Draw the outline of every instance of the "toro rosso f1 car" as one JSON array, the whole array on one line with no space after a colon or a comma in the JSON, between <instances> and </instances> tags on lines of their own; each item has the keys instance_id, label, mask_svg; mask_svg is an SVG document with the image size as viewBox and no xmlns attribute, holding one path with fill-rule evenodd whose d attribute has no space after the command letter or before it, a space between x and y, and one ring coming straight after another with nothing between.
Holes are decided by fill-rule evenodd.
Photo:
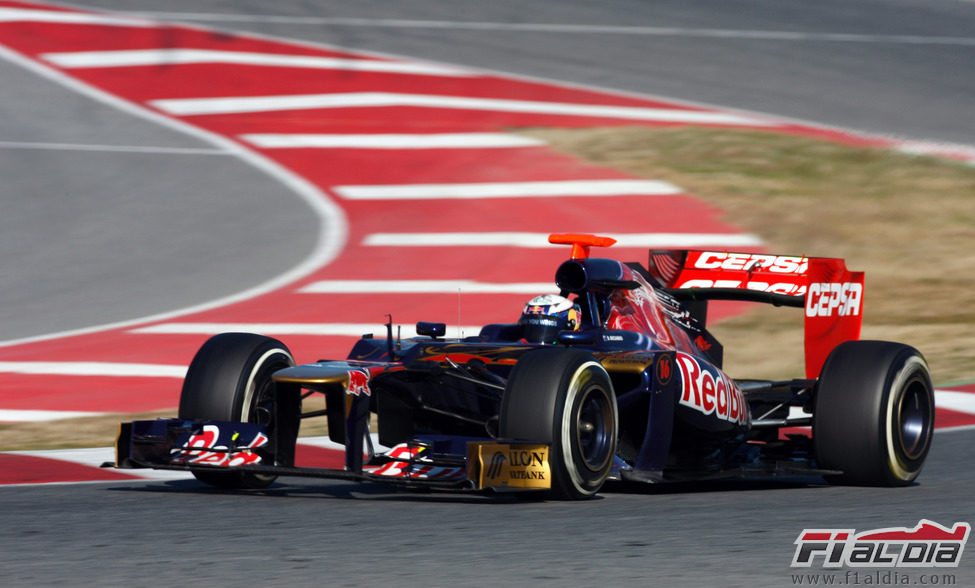
<instances>
[{"instance_id":1,"label":"toro rosso f1 car","mask_svg":"<svg viewBox=\"0 0 975 588\"><path fill-rule=\"evenodd\" d=\"M571 256L554 273L559 293L531 299L518 323L485 325L476 336L450 340L442 323L417 323L417 338L394 339L391 319L385 339L364 335L345 358L296 366L289 349L278 340L254 334L226 333L208 339L191 362L182 388L178 418L122 423L117 444L117 468L187 469L202 482L224 488L262 488L284 474L459 490L538 491L558 499L582 499L596 494L607 481L669 482L734 477L821 476L831 483L882 486L908 485L918 476L930 447L935 415L932 384L925 360L916 349L896 342L860 341L864 273L848 271L843 260L711 251L650 251L646 265L589 256L590 248L611 246L613 238L570 234L549 236L552 243L571 245ZM804 310L806 375L786 381L735 379L722 372L722 345L706 330L706 307L711 300L738 300L794 307ZM329 438L345 446L345 467L328 469L295 466L295 450L301 419L326 413ZM325 410L302 413L302 400L313 393L325 395Z\"/></svg>"}]
</instances>

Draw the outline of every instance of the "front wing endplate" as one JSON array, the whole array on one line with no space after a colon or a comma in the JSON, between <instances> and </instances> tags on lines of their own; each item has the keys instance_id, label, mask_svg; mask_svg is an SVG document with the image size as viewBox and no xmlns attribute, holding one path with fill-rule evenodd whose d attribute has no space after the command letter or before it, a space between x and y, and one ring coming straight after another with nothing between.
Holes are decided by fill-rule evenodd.
<instances>
[{"instance_id":1,"label":"front wing endplate","mask_svg":"<svg viewBox=\"0 0 975 588\"><path fill-rule=\"evenodd\" d=\"M542 490L551 488L551 470L549 462L549 446L545 444L498 441L477 441L468 443L468 477L477 488L500 490Z\"/></svg>"}]
</instances>

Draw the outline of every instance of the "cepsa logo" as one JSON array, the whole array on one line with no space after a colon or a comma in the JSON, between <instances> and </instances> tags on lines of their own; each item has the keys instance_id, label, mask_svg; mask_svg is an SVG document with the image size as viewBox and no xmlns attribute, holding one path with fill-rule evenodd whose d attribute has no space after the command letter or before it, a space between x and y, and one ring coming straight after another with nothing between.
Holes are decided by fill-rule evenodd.
<instances>
[{"instance_id":1,"label":"cepsa logo","mask_svg":"<svg viewBox=\"0 0 975 588\"><path fill-rule=\"evenodd\" d=\"M770 255L764 254L717 252L701 252L693 263L693 268L704 269L718 269L734 271L759 271L775 273L804 275L808 268L808 259L804 257Z\"/></svg>"},{"instance_id":2,"label":"cepsa logo","mask_svg":"<svg viewBox=\"0 0 975 588\"><path fill-rule=\"evenodd\" d=\"M856 282L845 282L843 283L813 283L809 285L806 301L806 317L857 316L861 314L863 284Z\"/></svg>"},{"instance_id":3,"label":"cepsa logo","mask_svg":"<svg viewBox=\"0 0 975 588\"><path fill-rule=\"evenodd\" d=\"M773 283L753 280L745 282L741 280L728 280L690 279L678 284L677 288L742 288L776 294L781 294L791 296L803 296L807 290L805 285L787 282L779 282Z\"/></svg>"},{"instance_id":4,"label":"cepsa logo","mask_svg":"<svg viewBox=\"0 0 975 588\"><path fill-rule=\"evenodd\" d=\"M795 541L796 547L791 567L810 567L818 560L824 568L853 567L958 567L970 530L970 524L966 522L955 523L951 530L929 520L921 519L913 529L902 528L886 528L857 533L852 529L804 529Z\"/></svg>"},{"instance_id":5,"label":"cepsa logo","mask_svg":"<svg viewBox=\"0 0 975 588\"><path fill-rule=\"evenodd\" d=\"M676 286L680 288L740 288L801 297L806 291L804 280L809 264L808 258L802 257L744 253L712 252L693 253L687 266L692 270L721 270L729 272L747 272L747 281L735 274L726 275L719 279L693 277ZM752 279L753 272L760 272L765 279ZM775 274L782 276L776 280Z\"/></svg>"},{"instance_id":6,"label":"cepsa logo","mask_svg":"<svg viewBox=\"0 0 975 588\"><path fill-rule=\"evenodd\" d=\"M741 392L730 378L718 371L716 376L710 370L704 369L694 357L683 353L677 353L677 361L682 379L682 394L679 400L680 404L690 407L706 415L714 415L720 419L747 425L749 419L747 406Z\"/></svg>"}]
</instances>

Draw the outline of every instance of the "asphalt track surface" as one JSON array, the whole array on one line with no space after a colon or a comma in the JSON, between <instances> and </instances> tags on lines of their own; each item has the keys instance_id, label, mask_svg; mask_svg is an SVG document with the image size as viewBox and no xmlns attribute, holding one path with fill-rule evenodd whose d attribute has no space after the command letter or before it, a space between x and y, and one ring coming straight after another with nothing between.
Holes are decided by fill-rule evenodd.
<instances>
[{"instance_id":1,"label":"asphalt track surface","mask_svg":"<svg viewBox=\"0 0 975 588\"><path fill-rule=\"evenodd\" d=\"M923 517L948 527L971 518L975 475L967 460L975 431L938 433L919 484L899 489L831 487L798 481L775 483L721 483L649 488L641 486L611 488L595 500L569 503L392 491L384 487L329 481L284 480L268 490L251 494L224 494L193 481L107 482L66 486L2 487L0 491L4 522L0 574L5 586L33 586L57 584L146 586L202 584L218 586L264 585L403 586L668 586L779 587L796 585L792 575L828 576L843 585L850 569L790 568L796 540L803 529L854 529L859 532L896 527L913 528ZM899 585L922 582L971 587L975 581L973 558L967 549L958 568L896 568ZM861 574L892 571L884 568L858 568Z\"/></svg>"},{"instance_id":2,"label":"asphalt track surface","mask_svg":"<svg viewBox=\"0 0 975 588\"><path fill-rule=\"evenodd\" d=\"M350 484L286 483L262 495L230 495L207 490L193 482L129 482L0 488L4 523L0 575L4 586L56 583L149 585L206 578L217 585L263 582L424 585L507 583L515 585L603 584L789 586L794 539L803 528L879 528L914 525L922 517L947 525L971 519L971 430L940 433L919 485L899 490L741 485L613 492L583 504L527 503L398 493ZM788 10L770 10L765 2L747 3L728 16L710 3L658 3L651 7L635 3L540 5L530 19L521 3L479 3L458 14L455 2L336 5L275 3L273 14L408 19L626 25L679 28L688 34L636 35L379 26L240 21L209 24L466 64L766 112L912 138L971 143L972 46L975 6L962 2L791 4ZM184 234L187 217L178 211L154 209L142 201L160 192L177 199L191 190L213 195L211 205L193 200L194 217L211 229L197 254L250 246L246 221L255 216L288 225L305 217L301 202L263 176L212 151L212 146L84 102L4 65L2 91L3 128L13 142L159 146L150 164L140 154L17 149L2 158L5 182L33 194L15 223L4 199L3 250L36 254L35 264L4 266L3 276L63 276L55 283L85 296L44 299L21 290L18 311L3 315L16 337L49 332L54 325L88 326L206 301L257 284L312 244L307 231L293 231L257 248L268 255L234 268L234 256L187 255L180 261L152 254L171 245L166 234ZM264 196L227 224L222 197L239 198L236 182L266 182ZM170 3L166 10L257 14L263 3ZM812 31L823 38L811 41L713 33L712 31ZM51 195L59 173L85 179L85 193ZM89 227L106 242L85 253L75 232ZM970 554L955 572L958 585L972 585L975 580ZM141 10L151 3L111 2L111 8ZM140 178L118 183L135 165ZM859 40L828 39L837 33L857 35ZM106 263L99 272L87 264L93 259ZM141 287L134 296L119 289Z\"/></svg>"},{"instance_id":3,"label":"asphalt track surface","mask_svg":"<svg viewBox=\"0 0 975 588\"><path fill-rule=\"evenodd\" d=\"M434 60L772 114L868 132L971 145L975 140L975 121L969 112L975 81L971 71L975 55L975 4L964 0L828 0L817 2L750 0L729 5L721 0L683 0L531 1L454 2L450 0L424 0L399 2L276 2L167 2L165 12L192 22ZM149 0L104 0L84 5L159 14L158 4Z\"/></svg>"}]
</instances>

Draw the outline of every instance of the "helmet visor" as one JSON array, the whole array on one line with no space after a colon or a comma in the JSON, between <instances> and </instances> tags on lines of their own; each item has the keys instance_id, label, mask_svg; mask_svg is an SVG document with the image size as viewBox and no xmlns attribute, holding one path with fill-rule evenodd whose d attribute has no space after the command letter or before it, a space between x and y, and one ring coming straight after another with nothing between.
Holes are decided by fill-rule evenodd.
<instances>
[{"instance_id":1,"label":"helmet visor","mask_svg":"<svg viewBox=\"0 0 975 588\"><path fill-rule=\"evenodd\" d=\"M560 316L556 316L540 314L524 314L518 323L522 326L523 336L527 341L537 343L555 343L559 332L566 329L566 320Z\"/></svg>"}]
</instances>

